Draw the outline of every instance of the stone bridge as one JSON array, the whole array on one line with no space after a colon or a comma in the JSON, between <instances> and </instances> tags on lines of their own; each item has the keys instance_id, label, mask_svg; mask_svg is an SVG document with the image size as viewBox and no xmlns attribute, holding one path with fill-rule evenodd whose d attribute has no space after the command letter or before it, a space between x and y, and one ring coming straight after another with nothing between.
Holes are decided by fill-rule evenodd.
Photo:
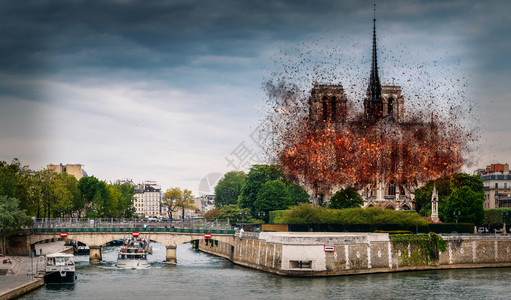
<instances>
[{"instance_id":1,"label":"stone bridge","mask_svg":"<svg viewBox=\"0 0 511 300\"><path fill-rule=\"evenodd\" d=\"M66 229L44 228L42 229L33 229L27 236L27 243L31 249L38 243L61 238L61 234L66 233L65 239L69 241L75 241L83 243L89 246L90 250L90 262L98 262L102 260L101 247L111 241L133 237L133 232L138 232L141 238L162 244L166 247L166 262L177 262L176 251L177 246L184 243L208 239L226 243L234 246L234 230L213 230L191 229L161 228L144 228L139 230L138 228L78 228ZM212 237L205 237L208 232Z\"/></svg>"}]
</instances>

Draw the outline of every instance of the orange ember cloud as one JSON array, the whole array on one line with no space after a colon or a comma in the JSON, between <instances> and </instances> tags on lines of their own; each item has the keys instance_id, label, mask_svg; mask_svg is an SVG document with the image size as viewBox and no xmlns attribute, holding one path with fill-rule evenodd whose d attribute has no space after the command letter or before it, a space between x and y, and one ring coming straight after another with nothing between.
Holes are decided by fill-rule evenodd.
<instances>
[{"instance_id":1,"label":"orange ember cloud","mask_svg":"<svg viewBox=\"0 0 511 300\"><path fill-rule=\"evenodd\" d=\"M301 179L314 186L347 185L359 187L379 181L416 185L427 180L459 171L463 163L461 152L465 147L462 135L451 127L443 126L436 121L399 123L390 118L380 120L375 124L366 124L361 121L354 121L343 124L326 124L322 126L301 126L283 140L277 158L288 176Z\"/></svg>"}]
</instances>

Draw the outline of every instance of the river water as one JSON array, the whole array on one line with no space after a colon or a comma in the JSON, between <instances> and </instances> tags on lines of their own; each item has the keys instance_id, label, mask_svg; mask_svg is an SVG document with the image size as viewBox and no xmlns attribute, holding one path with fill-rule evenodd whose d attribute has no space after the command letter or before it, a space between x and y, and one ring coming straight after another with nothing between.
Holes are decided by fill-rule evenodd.
<instances>
[{"instance_id":1,"label":"river water","mask_svg":"<svg viewBox=\"0 0 511 300\"><path fill-rule=\"evenodd\" d=\"M73 286L46 286L23 297L22 299L190 299L338 299L501 299L511 299L511 268L408 272L316 278L287 278L234 265L227 260L197 251L188 244L180 245L177 249L177 264L162 263L165 259L165 246L152 242L153 254L149 256L150 268L142 270L129 270L115 268L118 247L103 247L103 263L90 265L87 256L76 256L78 280Z\"/></svg>"}]
</instances>

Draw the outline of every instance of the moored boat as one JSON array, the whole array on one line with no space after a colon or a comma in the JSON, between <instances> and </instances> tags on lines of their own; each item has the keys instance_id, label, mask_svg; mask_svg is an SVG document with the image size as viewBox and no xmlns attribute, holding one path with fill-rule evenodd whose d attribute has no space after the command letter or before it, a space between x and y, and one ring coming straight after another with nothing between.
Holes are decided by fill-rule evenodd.
<instances>
[{"instance_id":1,"label":"moored boat","mask_svg":"<svg viewBox=\"0 0 511 300\"><path fill-rule=\"evenodd\" d=\"M77 277L75 270L74 256L72 254L56 253L54 254L50 254L46 256L46 266L44 278L44 282L47 284L72 284L76 281Z\"/></svg>"}]
</instances>

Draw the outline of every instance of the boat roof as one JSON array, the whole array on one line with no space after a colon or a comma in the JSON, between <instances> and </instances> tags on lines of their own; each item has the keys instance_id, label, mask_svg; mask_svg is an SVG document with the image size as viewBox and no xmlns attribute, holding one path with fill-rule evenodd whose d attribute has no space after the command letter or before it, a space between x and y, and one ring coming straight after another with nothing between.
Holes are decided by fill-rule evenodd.
<instances>
[{"instance_id":1,"label":"boat roof","mask_svg":"<svg viewBox=\"0 0 511 300\"><path fill-rule=\"evenodd\" d=\"M57 253L52 253L54 254L49 254L45 256L47 257L74 257L74 255L73 254Z\"/></svg>"}]
</instances>

